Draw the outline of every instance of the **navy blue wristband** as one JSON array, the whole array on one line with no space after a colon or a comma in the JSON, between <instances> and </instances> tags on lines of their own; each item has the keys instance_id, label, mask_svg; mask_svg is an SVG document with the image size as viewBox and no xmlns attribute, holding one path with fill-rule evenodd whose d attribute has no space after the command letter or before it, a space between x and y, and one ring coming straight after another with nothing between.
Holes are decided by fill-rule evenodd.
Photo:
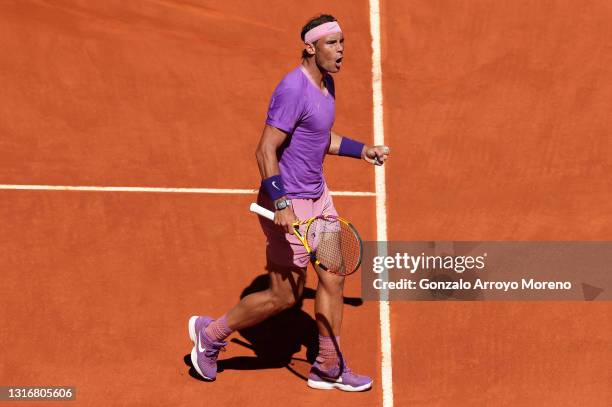
<instances>
[{"instance_id":1,"label":"navy blue wristband","mask_svg":"<svg viewBox=\"0 0 612 407\"><path fill-rule=\"evenodd\" d=\"M281 175L274 175L265 179L261 183L264 188L268 194L272 199L272 200L276 200L286 195L282 181Z\"/></svg>"},{"instance_id":2,"label":"navy blue wristband","mask_svg":"<svg viewBox=\"0 0 612 407\"><path fill-rule=\"evenodd\" d=\"M364 144L360 142L344 137L343 137L340 144L338 155L342 156L346 156L356 158L360 158L364 147Z\"/></svg>"}]
</instances>

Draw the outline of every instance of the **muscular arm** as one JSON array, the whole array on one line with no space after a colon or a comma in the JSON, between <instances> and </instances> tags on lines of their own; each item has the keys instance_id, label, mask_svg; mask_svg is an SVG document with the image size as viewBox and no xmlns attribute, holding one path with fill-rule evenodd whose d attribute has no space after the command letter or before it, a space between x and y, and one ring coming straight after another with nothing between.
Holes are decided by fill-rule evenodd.
<instances>
[{"instance_id":1,"label":"muscular arm","mask_svg":"<svg viewBox=\"0 0 612 407\"><path fill-rule=\"evenodd\" d=\"M264 179L280 173L277 156L277 150L285 140L287 136L284 132L270 125L266 125L264 128L263 133L256 151L256 157L261 177Z\"/></svg>"},{"instance_id":2,"label":"muscular arm","mask_svg":"<svg viewBox=\"0 0 612 407\"><path fill-rule=\"evenodd\" d=\"M263 133L256 151L256 157L262 180L271 176L280 174L279 166L277 156L277 151L287 137L286 133L270 125L264 127ZM274 223L284 228L287 233L293 233L292 225L297 219L291 206L275 212L275 218ZM275 201L275 203L288 198L284 196Z\"/></svg>"},{"instance_id":3,"label":"muscular arm","mask_svg":"<svg viewBox=\"0 0 612 407\"><path fill-rule=\"evenodd\" d=\"M386 146L369 146L365 145L361 153L362 159L371 164L378 165L383 165L388 158L389 152L389 148ZM328 149L327 154L338 155L339 153L340 146L343 136L337 133L332 130L330 136L330 144Z\"/></svg>"}]
</instances>

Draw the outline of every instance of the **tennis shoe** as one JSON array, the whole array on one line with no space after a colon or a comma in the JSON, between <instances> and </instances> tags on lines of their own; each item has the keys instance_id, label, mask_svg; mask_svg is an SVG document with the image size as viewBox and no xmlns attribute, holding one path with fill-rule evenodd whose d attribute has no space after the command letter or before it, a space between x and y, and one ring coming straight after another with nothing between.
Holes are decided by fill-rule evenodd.
<instances>
[{"instance_id":1,"label":"tennis shoe","mask_svg":"<svg viewBox=\"0 0 612 407\"><path fill-rule=\"evenodd\" d=\"M204 331L209 324L214 321L212 318L203 316L192 316L189 320L188 326L190 338L193 342L194 346L191 352L191 360L194 368L200 376L207 380L212 381L216 379L217 369L217 360L219 352L227 345L227 342L216 342L212 340L206 335Z\"/></svg>"},{"instance_id":2,"label":"tennis shoe","mask_svg":"<svg viewBox=\"0 0 612 407\"><path fill-rule=\"evenodd\" d=\"M354 373L343 362L329 369L324 369L322 365L316 360L310 371L308 378L308 386L315 389L330 390L335 388L343 391L354 392L364 391L370 389L372 385L372 379L367 376Z\"/></svg>"}]
</instances>

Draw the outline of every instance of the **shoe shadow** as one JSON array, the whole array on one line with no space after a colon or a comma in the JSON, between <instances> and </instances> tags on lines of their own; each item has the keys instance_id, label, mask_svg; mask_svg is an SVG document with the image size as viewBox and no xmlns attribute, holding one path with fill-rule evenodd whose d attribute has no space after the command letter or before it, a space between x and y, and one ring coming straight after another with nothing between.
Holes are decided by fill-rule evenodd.
<instances>
[{"instance_id":1,"label":"shoe shadow","mask_svg":"<svg viewBox=\"0 0 612 407\"><path fill-rule=\"evenodd\" d=\"M231 370L251 370L284 368L301 379L306 381L310 366L314 361L318 352L318 331L316 321L309 314L302 310L304 299L315 299L316 290L305 288L302 297L295 306L276 315L254 326L238 331L244 340L234 337L230 342L252 350L255 356L239 356L218 360L218 371ZM258 276L241 292L240 299L252 293L269 289L269 277L267 273ZM197 379L203 381L192 366L190 354L184 356L184 363L190 367L189 375ZM345 305L358 306L363 304L362 298L344 297ZM301 350L302 345L306 348L306 359L293 357L293 355Z\"/></svg>"},{"instance_id":2,"label":"shoe shadow","mask_svg":"<svg viewBox=\"0 0 612 407\"><path fill-rule=\"evenodd\" d=\"M183 361L189 368L188 374L193 378L199 381L204 382L209 382L209 380L207 380L201 377L196 371L191 361L191 357L190 353L189 353L184 356Z\"/></svg>"}]
</instances>

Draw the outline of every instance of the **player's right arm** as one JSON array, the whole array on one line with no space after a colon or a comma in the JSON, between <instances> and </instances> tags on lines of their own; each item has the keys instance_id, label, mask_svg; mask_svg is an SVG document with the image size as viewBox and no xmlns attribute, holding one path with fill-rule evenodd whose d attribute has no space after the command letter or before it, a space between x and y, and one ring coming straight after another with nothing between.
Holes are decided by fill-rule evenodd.
<instances>
[{"instance_id":1,"label":"player's right arm","mask_svg":"<svg viewBox=\"0 0 612 407\"><path fill-rule=\"evenodd\" d=\"M286 133L273 126L266 124L256 151L256 157L262 181L271 177L280 174L280 171L277 156L277 151L285 140L287 136ZM292 233L293 229L292 224L298 220L294 213L292 206L289 206L281 210L276 210L274 222L284 228L287 233ZM274 203L287 199L286 195L274 200Z\"/></svg>"}]
</instances>

